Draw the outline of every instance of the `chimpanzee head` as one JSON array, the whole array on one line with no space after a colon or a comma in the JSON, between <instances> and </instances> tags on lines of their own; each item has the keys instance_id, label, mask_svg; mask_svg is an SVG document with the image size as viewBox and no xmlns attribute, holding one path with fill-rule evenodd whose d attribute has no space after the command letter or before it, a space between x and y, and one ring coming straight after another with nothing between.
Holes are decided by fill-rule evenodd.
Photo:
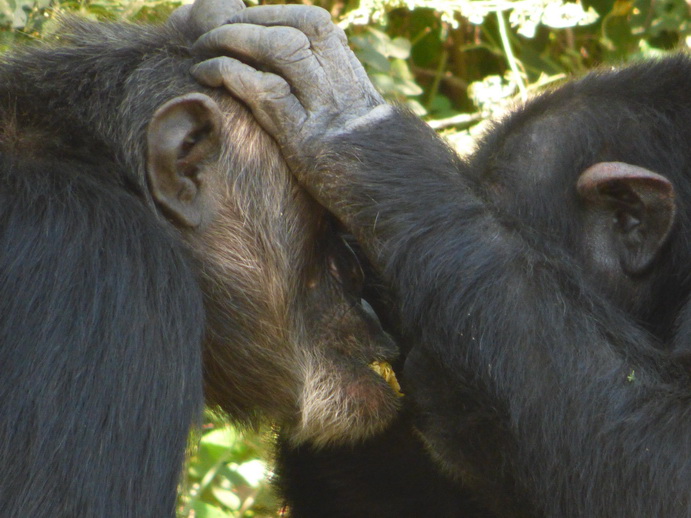
<instances>
[{"instance_id":1,"label":"chimpanzee head","mask_svg":"<svg viewBox=\"0 0 691 518\"><path fill-rule=\"evenodd\" d=\"M274 144L238 102L215 100L201 92L181 95L162 104L152 115L147 130L147 175L150 192L158 210L174 224L198 261L207 308L206 369L207 397L235 417L250 418L258 410L286 423L296 438L318 442L360 437L381 428L394 413L397 405L390 388L367 366L374 361L392 357L396 350L376 319L361 303L362 273L356 258L329 218L292 179Z\"/></svg>"},{"instance_id":2,"label":"chimpanzee head","mask_svg":"<svg viewBox=\"0 0 691 518\"><path fill-rule=\"evenodd\" d=\"M684 201L688 196L688 164L685 151L689 137L688 116L679 100L686 97L683 59L666 61L667 73L660 75L660 64L656 69L643 64L622 70L592 74L539 97L518 110L491 134L476 159L481 184L498 209L519 223L521 230L538 247L563 248L574 261L574 268L582 271L599 291L666 342L675 328L674 317L686 301L691 286L684 265L688 261L689 247L679 229L688 228L690 212ZM634 91L626 86L637 84Z\"/></svg>"},{"instance_id":3,"label":"chimpanzee head","mask_svg":"<svg viewBox=\"0 0 691 518\"><path fill-rule=\"evenodd\" d=\"M297 441L309 440L315 443L359 439L383 428L395 414L399 402L390 387L369 367L372 362L395 357L395 346L361 298L363 275L355 255L338 233L334 221L294 182L274 142L260 128L243 105L213 91L202 91L195 83L193 92L178 91L176 96L159 103L148 119L145 136L147 188L157 210L177 229L197 261L206 302L207 326L205 349L206 397L237 419L251 421L261 413L282 422L290 437ZM154 77L144 77L135 83L158 88ZM182 80L188 81L188 64L177 68ZM136 73L150 76L152 69L143 65ZM143 93L134 89L131 94L140 97Z\"/></svg>"},{"instance_id":4,"label":"chimpanzee head","mask_svg":"<svg viewBox=\"0 0 691 518\"><path fill-rule=\"evenodd\" d=\"M371 311L360 302L361 272L355 256L338 234L332 220L293 180L275 145L240 103L198 85L188 72L195 61L189 49L201 29L184 16L178 16L165 26L152 27L67 20L53 42L13 55L17 72L12 79L13 105L23 107L15 137L4 139L5 148L19 155L25 151L75 163L80 173L96 175L106 170L113 188L129 190L153 210L160 224L170 229L189 249L205 299L206 322L204 376L208 403L219 406L239 422L252 422L261 415L280 421L295 441L311 440L317 444L358 439L383 428L394 416L399 406L396 394L368 365L395 356L395 346Z\"/></svg>"}]
</instances>

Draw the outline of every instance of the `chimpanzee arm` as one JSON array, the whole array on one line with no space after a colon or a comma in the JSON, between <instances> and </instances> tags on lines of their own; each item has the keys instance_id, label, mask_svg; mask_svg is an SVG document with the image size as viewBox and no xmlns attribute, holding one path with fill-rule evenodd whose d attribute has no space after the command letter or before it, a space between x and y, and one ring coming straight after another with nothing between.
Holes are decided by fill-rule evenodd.
<instances>
[{"instance_id":1,"label":"chimpanzee arm","mask_svg":"<svg viewBox=\"0 0 691 518\"><path fill-rule=\"evenodd\" d=\"M265 129L277 139L299 180L357 236L367 254L399 296L404 333L416 344L406 362L404 388L418 405L419 427L434 454L451 471L488 494L522 494L530 513L552 516L691 516L691 416L688 380L661 359L645 333L593 291L566 254L544 249L528 230L510 225L477 195L464 172L465 165L424 123L403 111L383 104L323 11L298 5L247 9L231 20L242 24L224 26L209 33L196 44L199 52L234 55L281 75L258 71L231 58L221 56L199 64L193 74L209 86L223 86L246 102Z\"/></svg>"}]
</instances>

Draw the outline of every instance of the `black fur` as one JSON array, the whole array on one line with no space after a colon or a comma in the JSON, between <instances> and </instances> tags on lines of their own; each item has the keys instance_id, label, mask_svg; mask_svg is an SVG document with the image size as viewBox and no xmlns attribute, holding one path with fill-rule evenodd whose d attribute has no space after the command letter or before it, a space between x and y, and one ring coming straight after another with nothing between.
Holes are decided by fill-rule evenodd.
<instances>
[{"instance_id":1,"label":"black fur","mask_svg":"<svg viewBox=\"0 0 691 518\"><path fill-rule=\"evenodd\" d=\"M414 434L409 416L402 416L384 433L355 446L315 448L307 444L296 447L289 444L281 444L277 475L278 488L292 505L290 517L364 518L447 517L454 516L486 518L491 517L483 506L459 484L442 474L424 449L421 439Z\"/></svg>"},{"instance_id":2,"label":"black fur","mask_svg":"<svg viewBox=\"0 0 691 518\"><path fill-rule=\"evenodd\" d=\"M681 55L617 70L594 73L531 101L494 128L468 162L459 159L427 126L402 111L321 144L316 181L323 200L354 234L397 298L402 335L413 345L402 372L403 390L414 407L415 424L440 468L461 483L496 516L583 517L691 517L691 390L684 352L688 353L688 327L691 201L691 59ZM601 279L583 261L584 206L575 193L578 176L593 163L619 161L647 168L671 180L676 193L677 219L669 240L650 269L621 283ZM372 508L400 502L406 483L419 475L402 468L406 447L395 450L388 462L356 451L350 461L342 455L339 475L315 462L312 453L284 455L285 471L298 478L300 466L316 479L319 472L336 480L355 501L356 509L367 508L357 497L363 489L353 474L390 462L400 479L382 482ZM289 489L289 499L298 498L296 516L325 516L324 511L310 513L304 490ZM396 516L467 516L462 507L436 512L434 489L430 514L401 513ZM345 497L340 494L334 506L341 511ZM321 480L319 489L337 482Z\"/></svg>"},{"instance_id":3,"label":"black fur","mask_svg":"<svg viewBox=\"0 0 691 518\"><path fill-rule=\"evenodd\" d=\"M88 48L23 55L0 66L0 88L3 150L0 155L0 384L0 515L43 517L172 516L189 428L198 418L202 403L201 342L204 327L202 299L190 257L170 230L159 223L142 199L142 178L123 163L115 148L117 135L103 137L116 117L138 117L118 109L128 69L150 43L130 47L132 56L108 53L114 47L106 42ZM117 37L141 37L139 31ZM109 149L99 144L113 140ZM107 74L97 79L96 69Z\"/></svg>"},{"instance_id":4,"label":"black fur","mask_svg":"<svg viewBox=\"0 0 691 518\"><path fill-rule=\"evenodd\" d=\"M204 399L244 425L265 416L282 422L294 443L307 439L322 443L361 438L382 429L399 407L394 393L366 364L392 354L393 342L360 304L357 282L348 284L353 265L347 247L337 238L325 214L290 177L275 145L240 104L199 86L188 73L194 60L188 48L200 34L182 15L175 22L155 27L67 20L53 38L36 46L14 49L0 65L0 515L39 518L173 517L188 433L198 419ZM197 112L180 112L192 119L201 112L214 114L200 130L184 140L172 160L203 195L203 225L184 225L152 191L151 150L169 143L150 140L150 120L160 121L161 105L187 110L193 97ZM198 160L184 154L188 149L204 149Z\"/></svg>"},{"instance_id":5,"label":"black fur","mask_svg":"<svg viewBox=\"0 0 691 518\"><path fill-rule=\"evenodd\" d=\"M143 509L161 517L171 513L189 429L198 414L202 400L200 350L203 315L200 294L185 253L171 235L150 219L150 213L132 196L102 182L80 176L74 169L39 160L19 163L3 155L0 212L0 308L0 360L3 366L0 389L0 456L3 472L0 478L0 508L9 516L136 516ZM114 498L102 498L104 491ZM66 400L72 408L65 412Z\"/></svg>"}]
</instances>

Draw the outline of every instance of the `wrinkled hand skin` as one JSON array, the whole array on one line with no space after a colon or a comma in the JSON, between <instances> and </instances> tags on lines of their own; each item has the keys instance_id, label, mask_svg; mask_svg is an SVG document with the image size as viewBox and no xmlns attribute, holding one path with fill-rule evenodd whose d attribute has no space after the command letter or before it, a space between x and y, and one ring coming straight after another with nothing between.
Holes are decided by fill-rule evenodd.
<instances>
[{"instance_id":1,"label":"wrinkled hand skin","mask_svg":"<svg viewBox=\"0 0 691 518\"><path fill-rule=\"evenodd\" d=\"M190 72L202 85L224 89L249 107L260 124L279 144L285 158L298 180L324 206L333 213L358 240L375 268L383 272L389 267L390 251L400 245L402 236L437 223L428 210L447 200L456 206L459 198L457 173L460 160L437 135L419 118L387 104L371 83L362 66L348 46L344 32L332 22L328 12L318 7L297 5L278 5L247 8L233 14L227 24L214 28L199 38L192 48L201 61ZM415 186L406 179L411 170L420 175ZM400 200L416 200L413 207ZM425 143L411 149L410 142Z\"/></svg>"},{"instance_id":2,"label":"wrinkled hand skin","mask_svg":"<svg viewBox=\"0 0 691 518\"><path fill-rule=\"evenodd\" d=\"M393 112L370 82L363 68L348 46L344 32L332 22L328 12L318 7L291 5L276 5L245 9L231 17L228 24L214 29L202 36L194 45L193 51L203 57L215 56L195 66L191 72L199 82L210 87L222 87L248 105L259 122L279 143L286 159L299 180L329 208L334 209L335 198L324 191L330 189L319 176L311 176L318 167L316 161L322 155L333 151L338 139L358 127L388 116Z\"/></svg>"}]
</instances>

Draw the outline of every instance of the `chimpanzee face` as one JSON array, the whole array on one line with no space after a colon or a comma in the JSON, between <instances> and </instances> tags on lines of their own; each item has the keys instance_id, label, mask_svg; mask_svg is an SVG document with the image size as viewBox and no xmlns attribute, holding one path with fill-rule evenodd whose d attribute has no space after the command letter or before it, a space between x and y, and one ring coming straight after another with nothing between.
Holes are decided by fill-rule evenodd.
<instances>
[{"instance_id":1,"label":"chimpanzee face","mask_svg":"<svg viewBox=\"0 0 691 518\"><path fill-rule=\"evenodd\" d=\"M154 115L149 127L149 178L152 195L163 212L176 224L199 262L207 316L205 371L207 398L240 420L251 420L261 413L283 422L294 440L321 443L362 438L383 428L395 414L399 405L395 393L369 365L395 356L395 346L370 310L361 301L362 274L354 254L337 234L329 217L292 179L273 141L263 133L243 108L231 100L222 100L223 108L204 94L189 94L165 103Z\"/></svg>"}]
</instances>

